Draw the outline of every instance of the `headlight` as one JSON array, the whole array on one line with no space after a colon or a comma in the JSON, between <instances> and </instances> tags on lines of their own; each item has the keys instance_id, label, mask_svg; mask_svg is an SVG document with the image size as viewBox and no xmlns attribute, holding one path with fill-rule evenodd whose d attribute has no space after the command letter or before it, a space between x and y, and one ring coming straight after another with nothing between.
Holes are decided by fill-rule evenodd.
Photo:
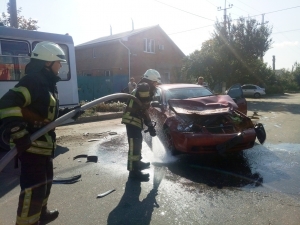
<instances>
[{"instance_id":1,"label":"headlight","mask_svg":"<svg viewBox=\"0 0 300 225\"><path fill-rule=\"evenodd\" d=\"M181 132L192 132L193 124L188 124L190 125L187 124L183 125L185 124L180 124L177 126L177 130Z\"/></svg>"}]
</instances>

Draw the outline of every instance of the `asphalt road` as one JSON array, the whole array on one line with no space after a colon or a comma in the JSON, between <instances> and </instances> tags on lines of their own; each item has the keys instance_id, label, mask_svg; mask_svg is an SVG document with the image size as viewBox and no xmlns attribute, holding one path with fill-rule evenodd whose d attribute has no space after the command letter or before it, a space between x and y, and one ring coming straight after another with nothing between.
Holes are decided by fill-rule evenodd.
<instances>
[{"instance_id":1,"label":"asphalt road","mask_svg":"<svg viewBox=\"0 0 300 225\"><path fill-rule=\"evenodd\" d=\"M128 147L124 125L117 119L57 127L58 145L54 162L56 176L64 177L79 174L83 175L78 182L71 184L54 184L49 201L49 207L57 207L60 211L60 216L50 224L57 225L82 224L90 225L99 224L137 224L141 225L148 224L211 224L215 225L248 224L296 225L300 223L300 150L299 132L300 94L286 94L279 96L275 96L258 99L248 99L248 115L252 115L255 110L258 114L259 121L264 124L267 134L267 140L263 145L257 144L251 149L245 151L240 155L221 157L192 157L184 155L174 157L167 154L157 137L151 140L147 135L143 144L143 160L151 162L151 168L145 171L150 172L150 181L141 183L128 180L128 173L126 169ZM0 175L0 225L14 224L19 191L18 180L19 171L10 164ZM72 159L79 154L98 155L98 163L86 162L86 158ZM103 198L96 198L98 194L103 193L112 189L116 190Z\"/></svg>"}]
</instances>

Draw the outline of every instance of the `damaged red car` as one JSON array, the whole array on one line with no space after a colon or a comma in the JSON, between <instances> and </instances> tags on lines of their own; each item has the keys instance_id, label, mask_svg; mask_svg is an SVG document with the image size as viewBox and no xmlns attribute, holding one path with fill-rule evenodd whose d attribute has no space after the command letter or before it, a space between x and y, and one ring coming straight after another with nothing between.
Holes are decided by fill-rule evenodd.
<instances>
[{"instance_id":1,"label":"damaged red car","mask_svg":"<svg viewBox=\"0 0 300 225\"><path fill-rule=\"evenodd\" d=\"M247 149L252 148L257 138L261 144L266 140L266 134L263 125L259 123L255 124L246 116L247 112L247 103L245 99L240 85L234 85L228 90L226 95L215 95L208 88L193 84L163 84L158 86L156 94L149 110L150 114L152 120L157 122L157 130L162 131L160 137L166 145L166 147L174 153L198 154L235 152Z\"/></svg>"}]
</instances>

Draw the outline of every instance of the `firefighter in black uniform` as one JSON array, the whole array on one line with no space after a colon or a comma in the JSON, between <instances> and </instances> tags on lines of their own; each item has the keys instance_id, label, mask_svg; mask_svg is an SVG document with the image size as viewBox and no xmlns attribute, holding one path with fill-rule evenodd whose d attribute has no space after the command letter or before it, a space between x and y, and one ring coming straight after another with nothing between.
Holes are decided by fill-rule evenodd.
<instances>
[{"instance_id":1,"label":"firefighter in black uniform","mask_svg":"<svg viewBox=\"0 0 300 225\"><path fill-rule=\"evenodd\" d=\"M56 84L60 79L58 75L61 66L61 62L66 62L65 55L60 46L51 42L39 42L32 52L31 58L25 69L26 76L23 77L16 86L8 91L0 100L0 121L6 132L10 132L11 147L16 146L21 166L20 184L21 188L17 212L16 224L21 225L34 225L39 224L39 221L50 221L56 219L59 213L57 209L50 211L47 208L47 202L52 184L53 176L53 159L56 142L55 132L53 129L31 143L30 135L60 116L72 110L67 108L63 109L59 109L59 105L58 94ZM76 119L79 115L78 113L72 118Z\"/></svg>"},{"instance_id":2,"label":"firefighter in black uniform","mask_svg":"<svg viewBox=\"0 0 300 225\"><path fill-rule=\"evenodd\" d=\"M148 130L151 136L156 136L156 131L147 111L150 107L150 103L155 93L156 89L156 85L161 82L161 78L159 72L153 69L150 69L146 71L141 80L138 84L136 89L131 93L142 102L142 106L140 106L135 102L133 100L129 100L126 108L122 118L122 123L126 124L127 135L129 147L127 168L129 171L129 178L136 179L142 181L149 181L149 174L140 171L147 168L151 165L149 162L141 162L142 135L143 123L148 127Z\"/></svg>"}]
</instances>

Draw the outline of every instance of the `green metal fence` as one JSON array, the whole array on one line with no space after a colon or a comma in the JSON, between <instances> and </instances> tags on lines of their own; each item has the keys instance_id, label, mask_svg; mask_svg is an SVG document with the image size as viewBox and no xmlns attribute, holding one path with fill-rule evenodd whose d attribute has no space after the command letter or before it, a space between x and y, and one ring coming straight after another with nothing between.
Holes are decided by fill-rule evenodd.
<instances>
[{"instance_id":1,"label":"green metal fence","mask_svg":"<svg viewBox=\"0 0 300 225\"><path fill-rule=\"evenodd\" d=\"M111 94L116 93L120 93L126 87L127 87L129 80L128 75L113 75L111 76L78 76L77 80L78 82L78 87L79 101L91 101L98 98Z\"/></svg>"}]
</instances>

